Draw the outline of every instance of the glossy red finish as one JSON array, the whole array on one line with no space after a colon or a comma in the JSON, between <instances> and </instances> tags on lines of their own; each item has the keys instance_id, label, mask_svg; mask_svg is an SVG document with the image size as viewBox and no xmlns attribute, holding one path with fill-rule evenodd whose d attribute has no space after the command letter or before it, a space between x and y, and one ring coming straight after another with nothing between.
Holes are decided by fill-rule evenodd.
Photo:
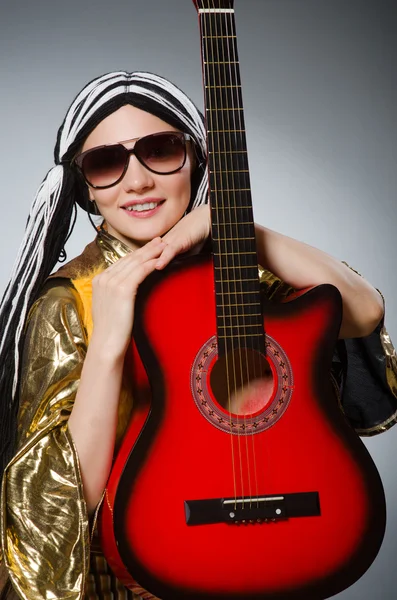
<instances>
[{"instance_id":1,"label":"glossy red finish","mask_svg":"<svg viewBox=\"0 0 397 600\"><path fill-rule=\"evenodd\" d=\"M329 376L330 363L317 365L317 357L325 346L333 347L338 327L329 324L335 317L335 295L316 294L316 289L284 306L282 310L266 317L266 331L282 346L290 361L294 379L294 389L290 404L284 415L269 430L249 436L231 435L217 429L202 416L194 403L190 386L191 367L199 349L216 331L211 263L205 263L172 273L162 280L144 300L139 318L139 330L154 352L155 361L164 378L163 392L152 403L164 402L164 414L158 418L155 409L149 419L159 419L147 453L133 481L125 481L125 462L134 460L134 447L148 412L148 404L139 403L111 473L101 518L101 533L105 554L113 569L127 586L134 582L119 557L113 529L113 519L121 523L133 556L133 564L144 565L145 574L139 581L145 588L153 579L155 593L162 589L186 590L185 595L165 594L160 598L194 597L196 593L211 598L270 598L279 593L296 598L297 591L336 578L336 583L330 586L333 594L347 586L344 565L356 560L362 563L353 569L355 580L366 570L378 551L383 531L365 540L378 505L380 530L384 519L381 492L376 471L363 445L344 419L333 394ZM301 492L317 491L320 495L321 516L290 519L275 523L248 525L220 524L190 527L185 524L184 500ZM124 514L112 514L119 486L130 486L130 495ZM362 559L358 559L364 543L371 547ZM301 595L306 598L327 598L323 591L321 596ZM141 388L146 377L138 370ZM139 358L134 351L134 364L139 365ZM341 583L337 581L343 571Z\"/></svg>"}]
</instances>

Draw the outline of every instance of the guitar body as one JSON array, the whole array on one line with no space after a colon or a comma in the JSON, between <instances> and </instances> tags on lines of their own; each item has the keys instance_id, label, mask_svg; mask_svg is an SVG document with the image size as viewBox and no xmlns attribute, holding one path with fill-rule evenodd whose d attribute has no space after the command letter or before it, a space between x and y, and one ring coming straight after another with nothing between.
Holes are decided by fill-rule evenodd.
<instances>
[{"instance_id":1,"label":"guitar body","mask_svg":"<svg viewBox=\"0 0 397 600\"><path fill-rule=\"evenodd\" d=\"M196 600L323 599L338 593L356 581L372 563L380 547L385 529L385 504L382 483L367 450L341 413L330 377L330 367L341 318L341 294L330 284L311 289L290 302L262 306L266 322L266 357L272 373L271 391L264 405L252 404L239 415L218 404L213 392L211 374L217 362L216 325L212 260L199 256L179 261L162 273L155 273L142 284L137 298L133 360L138 366L141 358L151 385L151 402L138 403L111 474L100 520L102 542L106 558L123 583L134 588L134 580L161 600ZM261 503L274 508L274 517L258 508Z\"/></svg>"}]
</instances>

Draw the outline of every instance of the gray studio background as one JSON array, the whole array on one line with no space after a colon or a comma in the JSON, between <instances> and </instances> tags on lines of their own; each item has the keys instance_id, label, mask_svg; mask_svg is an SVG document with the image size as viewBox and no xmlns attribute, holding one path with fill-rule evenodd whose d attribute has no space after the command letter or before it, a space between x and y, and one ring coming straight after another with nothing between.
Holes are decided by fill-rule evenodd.
<instances>
[{"instance_id":1,"label":"gray studio background","mask_svg":"<svg viewBox=\"0 0 397 600\"><path fill-rule=\"evenodd\" d=\"M255 215L258 222L318 247L353 265L384 293L387 301L386 323L392 338L397 343L397 269L395 239L397 223L396 114L396 2L387 0L235 0ZM111 69L148 70L168 77L181 87L202 107L201 72L197 23L192 0L69 0L65 2L49 0L0 0L0 168L2 221L0 287L3 291L18 248L33 195L52 162L56 132L73 97L88 80ZM337 596L340 600L395 599L397 579L397 484L396 479L397 427L380 436L366 441L384 481L388 503L388 525L383 547L371 568L354 586ZM80 213L75 230L66 250L70 259L94 236L85 214Z\"/></svg>"}]
</instances>

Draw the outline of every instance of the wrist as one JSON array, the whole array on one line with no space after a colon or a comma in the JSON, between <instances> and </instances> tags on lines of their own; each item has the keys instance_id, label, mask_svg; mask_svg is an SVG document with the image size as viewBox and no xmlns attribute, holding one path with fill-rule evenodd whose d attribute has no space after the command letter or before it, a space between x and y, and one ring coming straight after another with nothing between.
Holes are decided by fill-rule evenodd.
<instances>
[{"instance_id":1,"label":"wrist","mask_svg":"<svg viewBox=\"0 0 397 600\"><path fill-rule=\"evenodd\" d=\"M113 370L118 368L122 369L123 367L125 356L128 346L128 344L122 344L114 342L108 338L103 338L99 333L95 333L95 328L89 341L86 358L85 361L92 359L103 368Z\"/></svg>"}]
</instances>

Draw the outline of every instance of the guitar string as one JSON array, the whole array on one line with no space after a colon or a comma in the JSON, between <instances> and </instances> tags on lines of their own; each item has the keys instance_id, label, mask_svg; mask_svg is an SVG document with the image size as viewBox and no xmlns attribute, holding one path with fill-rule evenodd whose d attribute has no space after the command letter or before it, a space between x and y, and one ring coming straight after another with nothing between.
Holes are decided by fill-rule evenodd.
<instances>
[{"instance_id":1,"label":"guitar string","mask_svg":"<svg viewBox=\"0 0 397 600\"><path fill-rule=\"evenodd\" d=\"M202 13L201 18L205 39L205 50L204 59L207 63L207 65L203 65L206 76L205 80L209 83L209 66L208 64L210 56L209 46L211 44L212 55L213 53L213 37L209 38L209 31L212 35L211 21L209 25L209 30L207 25L206 13ZM208 136L213 138L214 134L214 129L211 94L208 88L206 96L207 102L206 111L207 133ZM232 431L232 419L230 410L229 409L230 421L230 429L232 472L235 503L236 507L237 493L237 485L235 464L234 447ZM230 401L229 371L227 361L226 362L226 376L228 392L229 403ZM219 271L222 295L223 293L223 271L221 267ZM213 195L218 195L217 183L214 177L214 187L211 191ZM212 152L213 167L215 170L215 154ZM218 141L218 147L219 145L219 128L217 129ZM219 357L219 340L218 342L218 359ZM211 126L211 136L208 132ZM214 148L214 144L212 140L212 151ZM219 210L217 217L219 224ZM209 182L211 182L211 178L209 176ZM210 44L207 40L211 39ZM213 209L212 204L211 206L211 212ZM217 207L215 203L215 211ZM209 122L211 119L211 125Z\"/></svg>"},{"instance_id":2,"label":"guitar string","mask_svg":"<svg viewBox=\"0 0 397 600\"><path fill-rule=\"evenodd\" d=\"M233 161L233 154L230 154L231 171L234 175L233 190L235 190L235 181L239 181L239 188L248 189L247 185L240 185L241 181L246 179L240 169L241 164L240 155L242 145L237 136L237 130L243 131L240 116L241 110L237 116L237 109L241 108L238 95L238 88L225 88L225 95L229 97L226 105L232 109L228 113L228 129L232 130L230 152L236 147L239 151ZM235 65L233 73L231 63L232 62L236 65L237 57L236 38L232 37L235 33L233 14L229 14L219 18L224 20L225 24L226 44L222 44L222 57L225 85L239 85L238 71ZM246 344L248 335L243 293L242 295L242 281L240 287L239 300L242 306L241 313L236 321L242 324L244 344L244 349L240 339L238 349L241 378L241 396L243 400L247 386L249 390L250 376L248 354ZM246 227L239 225L236 192L232 191L233 202L229 202L229 207L234 211L234 222L231 215L230 223L235 223L235 236L233 232L233 224L230 237L236 238L238 243L242 243L241 237L246 238ZM246 458L246 465L250 505L252 505L252 488L249 449L249 438L246 434L247 428L247 416L243 405L243 412L244 450ZM241 281L243 278L242 265L240 248L238 246L236 260ZM243 383L243 373L245 367L247 385ZM233 255L233 269L237 278L235 261ZM254 471L254 482L257 476ZM228 48L225 56L225 46ZM244 135L239 133L240 138ZM238 307L236 312L240 313ZM236 103L234 97L236 94ZM242 507L245 508L245 502Z\"/></svg>"},{"instance_id":3,"label":"guitar string","mask_svg":"<svg viewBox=\"0 0 397 600\"><path fill-rule=\"evenodd\" d=\"M227 243L225 213L227 213L227 218L231 223L230 201L227 205L227 198L230 191L225 194L224 187L224 179L222 171L222 164L218 157L219 167L217 170L214 161L214 180L219 172L220 194L222 198L222 207L228 209L222 211L222 215L223 219L222 224L222 234L220 237L220 227L218 227L218 237L225 238L224 247ZM237 396L236 384L237 378L236 370L235 341L233 336L228 335L224 327L224 331L226 366L229 362L228 359L230 350L233 374L232 388L234 384L234 396ZM219 121L221 121L221 130L225 131L225 126L224 111L219 110L219 106L223 109L222 91L222 87L218 88L214 87L213 92L216 108L215 112L216 118L216 126L218 141L218 151L220 147L219 129L220 131ZM218 20L222 19L221 14L214 13L209 15L210 22L215 25L215 39L217 41L212 43L216 50L216 56L213 52L214 62L219 68L219 76L220 74L220 64L219 41L222 37L223 31L218 31ZM240 428L237 425L237 451L240 474L241 491L241 495L244 500L244 488L241 445L242 444ZM226 280L227 286L226 297L229 303L229 313L232 294L231 288L233 284L236 289L236 284L228 275ZM234 185L230 181L230 169L225 169L227 190L234 189ZM230 418L232 419L231 392L228 384L228 401ZM223 313L225 313L226 306L225 295L225 289L222 282L222 295ZM233 428L231 427L230 437L234 445ZM234 254L232 251L231 256L233 264L233 269L235 273ZM223 134L223 140L228 139L230 144L230 135ZM239 332L237 342L240 347ZM226 161L227 162L228 153L225 153ZM221 223L218 213L218 224ZM230 153L230 147L226 150ZM223 244L219 241L219 247ZM222 114L219 120L219 113ZM235 501L235 510L237 505Z\"/></svg>"},{"instance_id":4,"label":"guitar string","mask_svg":"<svg viewBox=\"0 0 397 600\"><path fill-rule=\"evenodd\" d=\"M259 508L258 472L260 473L262 483L268 482L271 471L271 464L269 448L267 442L259 446L261 452L259 452L258 445L261 438L266 435L266 430L261 433L260 438L256 438L252 429L252 447L254 467L256 489L257 507ZM262 316L259 323L262 337L254 337L253 341L258 353L258 360L262 355L266 363L266 372L263 380L267 385L268 367L270 371L269 377L272 384L269 396L266 384L266 396L264 393L264 398L266 405L273 394L275 383L273 373L266 355L266 335L263 324L263 318ZM249 181L250 175L248 171L245 178L245 183L244 187L251 189L251 185ZM259 313L262 315L262 306L260 299L260 286L259 288L259 296L257 305ZM259 379L262 379L262 369L261 362L259 362ZM253 208L251 200L252 216L251 222L254 224ZM256 273L259 282L258 266L255 263ZM256 377L256 362L255 360L254 373ZM249 169L248 164L248 151L247 154L247 169ZM241 115L244 120L244 114L241 110ZM245 125L240 129L246 129Z\"/></svg>"},{"instance_id":5,"label":"guitar string","mask_svg":"<svg viewBox=\"0 0 397 600\"><path fill-rule=\"evenodd\" d=\"M231 92L232 104L232 110L235 142L237 146L237 130L245 131L242 92L237 43L237 34L234 13L225 14L227 40L229 59L230 81L234 80L236 84L240 84L240 88L236 87L236 107L234 102L233 91ZM252 473L256 492L256 497L259 497L257 472L256 467L255 436L252 428L249 436L245 435L247 461L248 478L250 494L250 508L252 504L251 470L249 452L249 444L251 446L253 465ZM240 172L239 179L244 182L241 187L250 190L249 173L243 173L243 170L248 169L248 155L246 143L245 148L239 147L245 151L245 162L239 152L236 156L237 158L237 168ZM243 224L239 226L238 222L237 205L235 202L236 229L243 232L243 238L249 238L252 228L249 224L245 225L245 219L243 219ZM248 355L247 350L245 353L247 389L249 393L250 383L250 373ZM246 323L246 306L242 308L243 316L244 332L247 340L248 336L248 326ZM253 353L253 371L254 381L257 381L256 359L256 355ZM252 269L252 265L250 265L246 254L245 256L248 273ZM242 274L242 264L239 252L239 270ZM229 47L229 39L236 40L231 44L232 50L231 54ZM251 323L249 327L254 329L256 327ZM244 425L246 426L245 412L244 414ZM256 346L256 339L254 336L253 341ZM235 38L230 38L229 35L235 35ZM255 321L255 317L251 317L251 321ZM239 88L240 89L240 99L238 93ZM245 205L249 205L246 201ZM253 215L251 220L253 223ZM232 76L232 69L234 72Z\"/></svg>"}]
</instances>

